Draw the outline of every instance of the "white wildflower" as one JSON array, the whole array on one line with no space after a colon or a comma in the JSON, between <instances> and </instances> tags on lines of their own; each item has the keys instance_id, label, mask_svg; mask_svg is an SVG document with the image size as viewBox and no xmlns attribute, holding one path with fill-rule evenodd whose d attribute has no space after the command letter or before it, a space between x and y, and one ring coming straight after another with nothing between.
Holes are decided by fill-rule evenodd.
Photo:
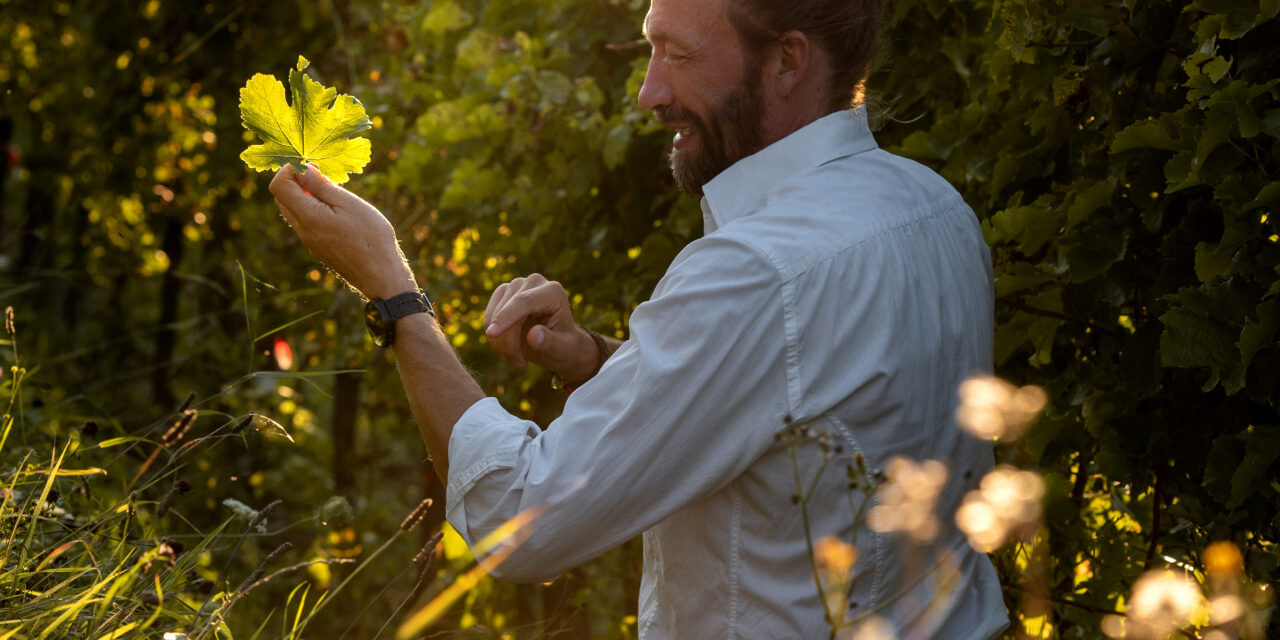
<instances>
[{"instance_id":1,"label":"white wildflower","mask_svg":"<svg viewBox=\"0 0 1280 640\"><path fill-rule=\"evenodd\" d=\"M235 515L238 518L251 522L258 518L260 512L237 500L232 498L227 498L221 503L230 509ZM265 517L253 527L258 533L264 533L267 531Z\"/></svg>"}]
</instances>

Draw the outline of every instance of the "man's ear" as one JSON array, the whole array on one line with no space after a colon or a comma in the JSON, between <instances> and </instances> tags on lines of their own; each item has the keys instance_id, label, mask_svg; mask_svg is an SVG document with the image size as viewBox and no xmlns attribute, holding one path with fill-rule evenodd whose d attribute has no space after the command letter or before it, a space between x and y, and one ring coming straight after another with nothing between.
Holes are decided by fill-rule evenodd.
<instances>
[{"instance_id":1,"label":"man's ear","mask_svg":"<svg viewBox=\"0 0 1280 640\"><path fill-rule=\"evenodd\" d=\"M812 71L812 46L808 37L802 31L794 30L785 33L769 45L772 65L768 68L774 75L773 81L774 89L780 98L787 98L801 85L805 83L807 77Z\"/></svg>"}]
</instances>

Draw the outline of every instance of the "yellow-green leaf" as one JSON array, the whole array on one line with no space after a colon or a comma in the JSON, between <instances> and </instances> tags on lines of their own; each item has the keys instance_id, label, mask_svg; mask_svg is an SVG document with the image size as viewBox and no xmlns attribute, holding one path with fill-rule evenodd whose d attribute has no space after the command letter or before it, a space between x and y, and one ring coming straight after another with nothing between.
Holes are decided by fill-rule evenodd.
<instances>
[{"instance_id":1,"label":"yellow-green leaf","mask_svg":"<svg viewBox=\"0 0 1280 640\"><path fill-rule=\"evenodd\" d=\"M58 476L79 476L102 475L106 475L107 471L101 468L93 467L84 469L58 469L55 474ZM49 470L39 470L34 473L47 474Z\"/></svg>"},{"instance_id":2,"label":"yellow-green leaf","mask_svg":"<svg viewBox=\"0 0 1280 640\"><path fill-rule=\"evenodd\" d=\"M265 74L255 74L240 91L240 105L243 125L259 137L264 143L248 147L240 157L249 167L258 171L277 170L288 162L299 173L307 162L316 164L325 176L338 183L346 182L350 173L361 173L371 156L371 144L367 138L354 137L360 132L371 128L372 124L359 100L349 95L338 95L335 89L321 85L303 73L310 63L300 55L297 67L288 73L292 104L287 103L283 85L273 77Z\"/></svg>"}]
</instances>

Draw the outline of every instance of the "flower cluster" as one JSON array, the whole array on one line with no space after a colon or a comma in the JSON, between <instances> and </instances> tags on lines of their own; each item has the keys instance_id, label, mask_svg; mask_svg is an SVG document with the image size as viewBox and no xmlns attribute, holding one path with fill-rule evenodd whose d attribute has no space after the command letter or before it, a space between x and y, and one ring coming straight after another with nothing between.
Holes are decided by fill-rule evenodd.
<instances>
[{"instance_id":1,"label":"flower cluster","mask_svg":"<svg viewBox=\"0 0 1280 640\"><path fill-rule=\"evenodd\" d=\"M221 504L231 510L237 518L251 522L250 527L261 533L265 533L267 529L265 523L261 517L261 512L233 498L225 498Z\"/></svg>"},{"instance_id":2,"label":"flower cluster","mask_svg":"<svg viewBox=\"0 0 1280 640\"><path fill-rule=\"evenodd\" d=\"M1180 629L1191 624L1204 605L1204 599L1199 586L1195 580L1181 573L1166 569L1146 573L1135 582L1125 617L1110 614L1102 621L1102 631L1112 638L1159 639L1169 638Z\"/></svg>"},{"instance_id":3,"label":"flower cluster","mask_svg":"<svg viewBox=\"0 0 1280 640\"><path fill-rule=\"evenodd\" d=\"M925 543L937 538L939 527L935 512L935 506L948 474L945 464L936 460L926 460L919 464L905 457L893 457L887 465L887 482L881 484L876 493L877 504L867 512L867 522L872 529L881 533L900 532L909 536L918 543Z\"/></svg>"},{"instance_id":4,"label":"flower cluster","mask_svg":"<svg viewBox=\"0 0 1280 640\"><path fill-rule=\"evenodd\" d=\"M1007 382L991 376L981 376L967 379L959 388L960 405L957 411L957 423L978 438L1014 440L1021 436L1029 425L1047 404L1047 394L1042 388L1032 385L1017 387Z\"/></svg>"},{"instance_id":5,"label":"flower cluster","mask_svg":"<svg viewBox=\"0 0 1280 640\"><path fill-rule=\"evenodd\" d=\"M984 476L978 489L966 494L963 503L956 513L956 523L968 536L971 545L980 551L989 552L997 548L1016 530L1039 521L1041 514L1041 502L1045 493L1044 483L1036 473L1002 465Z\"/></svg>"},{"instance_id":6,"label":"flower cluster","mask_svg":"<svg viewBox=\"0 0 1280 640\"><path fill-rule=\"evenodd\" d=\"M834 536L825 536L816 542L813 549L813 560L820 582L822 592L829 617L833 611L840 620L848 608L846 604L846 592L853 579L853 568L858 558L857 548Z\"/></svg>"}]
</instances>

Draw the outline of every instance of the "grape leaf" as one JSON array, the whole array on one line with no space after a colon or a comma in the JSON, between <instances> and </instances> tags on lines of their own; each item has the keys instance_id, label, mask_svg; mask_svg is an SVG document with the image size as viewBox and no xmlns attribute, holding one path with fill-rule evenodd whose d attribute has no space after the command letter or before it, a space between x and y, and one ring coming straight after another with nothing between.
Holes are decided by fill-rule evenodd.
<instances>
[{"instance_id":1,"label":"grape leaf","mask_svg":"<svg viewBox=\"0 0 1280 640\"><path fill-rule=\"evenodd\" d=\"M350 95L337 95L335 89L323 86L303 73L310 63L305 57L299 56L296 69L290 70L289 76L292 104L287 103L283 85L271 75L255 74L240 91L240 105L243 125L263 140L263 144L250 146L239 156L249 167L258 171L277 170L288 162L296 172L303 172L305 163L315 163L326 177L338 183L346 183L349 173L361 173L371 156L371 142L355 135L373 126L360 101Z\"/></svg>"}]
</instances>

